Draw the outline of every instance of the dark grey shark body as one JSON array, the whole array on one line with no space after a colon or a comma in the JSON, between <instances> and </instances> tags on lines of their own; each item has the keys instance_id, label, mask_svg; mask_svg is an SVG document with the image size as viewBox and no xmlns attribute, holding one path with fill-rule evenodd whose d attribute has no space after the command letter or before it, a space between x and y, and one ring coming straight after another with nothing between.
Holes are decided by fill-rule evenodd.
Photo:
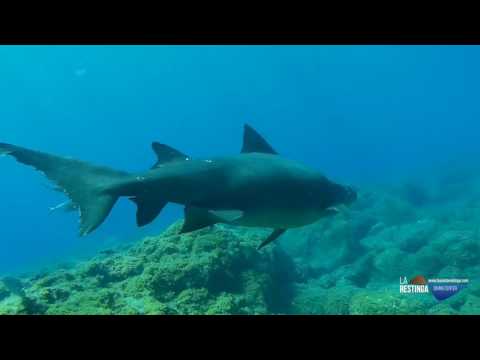
<instances>
[{"instance_id":1,"label":"dark grey shark body","mask_svg":"<svg viewBox=\"0 0 480 360\"><path fill-rule=\"evenodd\" d=\"M80 213L80 234L85 235L93 231L105 220L117 199L122 196L127 196L137 204L137 224L142 227L154 220L168 202L185 205L185 221L182 232L189 232L218 223L246 226L275 228L273 234L261 244L263 246L279 237L285 230L310 224L325 216L334 214L333 205L355 201L356 195L353 190L330 181L323 175L301 164L280 157L266 141L246 124L242 153L234 156L205 159L194 159L168 146L156 143L152 146L159 159L152 169L140 174L131 174L93 165L87 163L43 153L7 144L0 144L0 154L13 156L20 162L33 166L41 171L69 196L72 202L65 207L72 209L78 209Z\"/></svg>"}]
</instances>

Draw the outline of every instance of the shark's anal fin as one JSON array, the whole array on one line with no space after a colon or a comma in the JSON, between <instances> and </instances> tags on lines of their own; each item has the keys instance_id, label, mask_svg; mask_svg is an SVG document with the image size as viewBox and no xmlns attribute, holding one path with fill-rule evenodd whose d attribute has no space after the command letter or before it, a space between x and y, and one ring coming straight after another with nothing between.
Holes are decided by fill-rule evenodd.
<instances>
[{"instance_id":1,"label":"shark's anal fin","mask_svg":"<svg viewBox=\"0 0 480 360\"><path fill-rule=\"evenodd\" d=\"M278 154L266 140L248 124L245 124L244 129L243 145L242 148L241 153L253 153L251 152L274 154Z\"/></svg>"},{"instance_id":2,"label":"shark's anal fin","mask_svg":"<svg viewBox=\"0 0 480 360\"><path fill-rule=\"evenodd\" d=\"M275 229L270 235L270 236L266 239L259 245L257 249L259 250L261 249L270 243L274 241L283 234L286 230L287 229Z\"/></svg>"},{"instance_id":3,"label":"shark's anal fin","mask_svg":"<svg viewBox=\"0 0 480 360\"><path fill-rule=\"evenodd\" d=\"M158 201L158 199L150 199L138 197L132 197L129 199L137 205L136 221L138 227L142 227L151 223L160 213L167 203L166 201Z\"/></svg>"},{"instance_id":4,"label":"shark's anal fin","mask_svg":"<svg viewBox=\"0 0 480 360\"><path fill-rule=\"evenodd\" d=\"M152 142L152 148L157 156L157 162L153 165L152 169L158 167L158 166L172 161L187 160L190 158L181 152L167 145L158 143L159 142Z\"/></svg>"}]
</instances>

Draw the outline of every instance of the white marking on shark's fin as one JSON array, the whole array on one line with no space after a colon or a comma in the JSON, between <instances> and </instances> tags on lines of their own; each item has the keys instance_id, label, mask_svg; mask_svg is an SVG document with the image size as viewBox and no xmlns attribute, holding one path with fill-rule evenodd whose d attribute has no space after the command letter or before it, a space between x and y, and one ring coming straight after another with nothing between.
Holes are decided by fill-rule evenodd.
<instances>
[{"instance_id":1,"label":"white marking on shark's fin","mask_svg":"<svg viewBox=\"0 0 480 360\"><path fill-rule=\"evenodd\" d=\"M68 203L69 205L70 201L65 201L67 202L64 202L55 206L51 207L49 207L49 212L51 213L59 209L64 208Z\"/></svg>"},{"instance_id":2,"label":"white marking on shark's fin","mask_svg":"<svg viewBox=\"0 0 480 360\"><path fill-rule=\"evenodd\" d=\"M209 212L216 216L219 219L226 223L231 222L238 220L243 217L244 213L243 211L239 210L210 210Z\"/></svg>"}]
</instances>

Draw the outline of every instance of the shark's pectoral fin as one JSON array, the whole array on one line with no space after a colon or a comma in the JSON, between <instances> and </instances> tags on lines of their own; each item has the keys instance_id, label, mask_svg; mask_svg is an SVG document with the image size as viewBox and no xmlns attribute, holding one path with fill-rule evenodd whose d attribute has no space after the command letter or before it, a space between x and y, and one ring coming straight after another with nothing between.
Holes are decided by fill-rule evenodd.
<instances>
[{"instance_id":1,"label":"shark's pectoral fin","mask_svg":"<svg viewBox=\"0 0 480 360\"><path fill-rule=\"evenodd\" d=\"M268 142L250 126L247 124L245 124L244 129L243 145L242 148L241 153L250 153L254 152L263 153L274 154L278 154Z\"/></svg>"},{"instance_id":2,"label":"shark's pectoral fin","mask_svg":"<svg viewBox=\"0 0 480 360\"><path fill-rule=\"evenodd\" d=\"M268 244L274 241L283 234L286 230L287 229L275 229L268 238L263 241L258 247L257 249L259 250Z\"/></svg>"},{"instance_id":3,"label":"shark's pectoral fin","mask_svg":"<svg viewBox=\"0 0 480 360\"><path fill-rule=\"evenodd\" d=\"M194 231L210 226L214 225L218 223L230 223L237 220L243 216L243 212L236 210L212 210L190 206L186 206L184 210L185 219L184 220L184 224L180 233L185 233Z\"/></svg>"},{"instance_id":4,"label":"shark's pectoral fin","mask_svg":"<svg viewBox=\"0 0 480 360\"><path fill-rule=\"evenodd\" d=\"M167 202L163 201L158 201L158 199L153 200L136 197L131 197L130 200L134 202L137 206L137 210L136 217L137 226L142 227L152 222L160 213L165 206L166 206Z\"/></svg>"}]
</instances>

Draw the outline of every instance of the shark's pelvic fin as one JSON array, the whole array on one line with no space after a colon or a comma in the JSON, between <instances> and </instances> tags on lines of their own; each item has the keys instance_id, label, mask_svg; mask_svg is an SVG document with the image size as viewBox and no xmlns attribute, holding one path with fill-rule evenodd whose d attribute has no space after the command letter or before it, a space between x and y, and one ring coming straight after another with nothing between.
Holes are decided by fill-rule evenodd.
<instances>
[{"instance_id":1,"label":"shark's pelvic fin","mask_svg":"<svg viewBox=\"0 0 480 360\"><path fill-rule=\"evenodd\" d=\"M137 226L142 227L151 223L160 213L165 206L166 206L167 202L159 201L155 199L153 201L147 198L132 197L129 199L137 205L137 209L136 218Z\"/></svg>"},{"instance_id":2,"label":"shark's pelvic fin","mask_svg":"<svg viewBox=\"0 0 480 360\"><path fill-rule=\"evenodd\" d=\"M191 232L197 230L220 223L225 223L227 224L239 219L243 216L243 212L239 210L212 210L200 208L192 206L186 206L184 212L184 224L182 229L179 233L184 233Z\"/></svg>"},{"instance_id":3,"label":"shark's pelvic fin","mask_svg":"<svg viewBox=\"0 0 480 360\"><path fill-rule=\"evenodd\" d=\"M190 157L177 150L167 145L158 143L159 142L152 142L152 148L157 156L157 162L153 165L152 169L158 167L159 165L173 161L184 160L188 160Z\"/></svg>"},{"instance_id":4,"label":"shark's pelvic fin","mask_svg":"<svg viewBox=\"0 0 480 360\"><path fill-rule=\"evenodd\" d=\"M184 210L184 223L182 228L180 232L181 234L190 232L198 230L216 224L222 221L216 215L212 213L207 209L199 208L192 206L186 206Z\"/></svg>"},{"instance_id":5,"label":"shark's pelvic fin","mask_svg":"<svg viewBox=\"0 0 480 360\"><path fill-rule=\"evenodd\" d=\"M268 238L263 241L258 247L257 249L259 250L270 243L274 241L286 231L286 229L275 229Z\"/></svg>"},{"instance_id":6,"label":"shark's pelvic fin","mask_svg":"<svg viewBox=\"0 0 480 360\"><path fill-rule=\"evenodd\" d=\"M243 145L242 148L241 153L253 153L251 152L274 154L278 154L266 140L248 124L245 124L244 129Z\"/></svg>"},{"instance_id":7,"label":"shark's pelvic fin","mask_svg":"<svg viewBox=\"0 0 480 360\"><path fill-rule=\"evenodd\" d=\"M217 217L222 222L226 223L230 223L235 221L238 220L243 217L244 213L240 210L210 210L210 214L211 213Z\"/></svg>"}]
</instances>

